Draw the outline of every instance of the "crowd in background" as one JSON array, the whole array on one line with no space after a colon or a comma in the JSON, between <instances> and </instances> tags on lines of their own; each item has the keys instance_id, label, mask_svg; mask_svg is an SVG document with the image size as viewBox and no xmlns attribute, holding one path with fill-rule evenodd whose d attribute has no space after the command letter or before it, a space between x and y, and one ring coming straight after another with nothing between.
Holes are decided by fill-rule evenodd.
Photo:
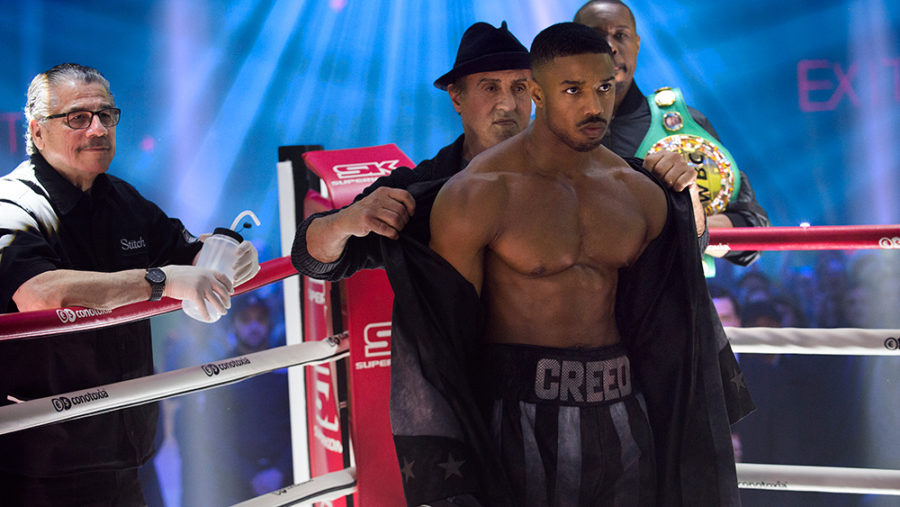
<instances>
[{"instance_id":1,"label":"crowd in background","mask_svg":"<svg viewBox=\"0 0 900 507\"><path fill-rule=\"evenodd\" d=\"M765 271L755 264L748 268L739 268L725 262L717 262L717 276L709 282L711 287L717 286L731 291L741 306L756 303L768 304L778 310L780 327L838 328L843 327L897 329L900 325L900 288L896 281L900 272L900 256L891 251L860 250L856 251L834 251L765 253L763 261L768 265L776 264L772 260L780 260L778 268Z\"/></svg>"},{"instance_id":2,"label":"crowd in background","mask_svg":"<svg viewBox=\"0 0 900 507\"><path fill-rule=\"evenodd\" d=\"M738 460L749 463L851 467L889 467L889 463L877 463L878 449L892 444L888 434L873 430L883 418L877 393L883 388L890 390L891 378L875 376L885 358L862 356L787 354L739 354L739 361L757 407L755 412L733 427ZM710 291L725 326L753 327L900 329L900 283L900 257L895 252L862 250L852 252L838 251L766 253L762 264L769 266L778 263L777 269L767 272L759 264L748 268L733 268L726 263L719 263L717 277L709 281ZM884 497L817 493L791 493L742 490L745 505L815 505L832 506L874 505Z\"/></svg>"}]
</instances>

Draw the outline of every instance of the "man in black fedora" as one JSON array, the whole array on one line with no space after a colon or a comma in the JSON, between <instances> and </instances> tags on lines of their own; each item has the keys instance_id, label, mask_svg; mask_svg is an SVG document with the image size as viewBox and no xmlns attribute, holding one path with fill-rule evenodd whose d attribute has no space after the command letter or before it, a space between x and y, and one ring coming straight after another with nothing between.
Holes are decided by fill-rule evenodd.
<instances>
[{"instance_id":1,"label":"man in black fedora","mask_svg":"<svg viewBox=\"0 0 900 507\"><path fill-rule=\"evenodd\" d=\"M379 235L396 239L415 211L415 202L406 189L411 183L444 179L453 175L463 168L479 153L518 133L528 125L531 112L531 102L527 84L530 77L528 51L508 29L505 20L499 28L483 22L475 23L464 32L453 68L433 83L438 89L447 90L454 108L460 116L464 132L451 144L441 149L434 158L423 161L415 169L399 168L371 184L347 207L310 216L299 226L292 249L292 262L300 273L311 277L335 281L349 276L360 269L379 267L381 262L373 245L374 236ZM421 233L427 235L427 215L423 213Z\"/></svg>"}]
</instances>

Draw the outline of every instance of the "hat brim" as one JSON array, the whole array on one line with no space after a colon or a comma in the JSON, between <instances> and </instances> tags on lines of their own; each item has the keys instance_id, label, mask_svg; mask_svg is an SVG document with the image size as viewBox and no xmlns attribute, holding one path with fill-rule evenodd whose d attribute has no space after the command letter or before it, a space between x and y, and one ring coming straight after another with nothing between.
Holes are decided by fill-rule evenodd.
<instances>
[{"instance_id":1,"label":"hat brim","mask_svg":"<svg viewBox=\"0 0 900 507\"><path fill-rule=\"evenodd\" d=\"M530 62L528 53L520 52L503 52L486 55L466 62L456 67L436 80L433 85L442 90L447 90L448 86L461 77L475 73L508 70L525 69L530 69Z\"/></svg>"}]
</instances>

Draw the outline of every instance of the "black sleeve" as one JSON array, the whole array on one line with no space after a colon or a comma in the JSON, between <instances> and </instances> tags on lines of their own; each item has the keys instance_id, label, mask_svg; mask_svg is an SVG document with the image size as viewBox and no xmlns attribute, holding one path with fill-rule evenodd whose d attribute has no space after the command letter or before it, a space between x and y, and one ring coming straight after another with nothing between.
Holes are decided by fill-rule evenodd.
<instances>
[{"instance_id":1,"label":"black sleeve","mask_svg":"<svg viewBox=\"0 0 900 507\"><path fill-rule=\"evenodd\" d=\"M724 213L731 221L735 227L769 227L771 223L766 212L757 201L748 177L744 172L740 170L740 187L737 196L733 198L726 207ZM745 267L760 257L760 251L730 251L723 257L728 261ZM695 109L689 108L691 114L695 121L717 139L721 141L717 133L707 118L701 113Z\"/></svg>"},{"instance_id":2,"label":"black sleeve","mask_svg":"<svg viewBox=\"0 0 900 507\"><path fill-rule=\"evenodd\" d=\"M33 277L44 272L56 269L61 265L61 261L45 236L49 231L42 230L40 221L28 211L11 201L0 201L0 313L18 311L11 298L21 285Z\"/></svg>"},{"instance_id":3,"label":"black sleeve","mask_svg":"<svg viewBox=\"0 0 900 507\"><path fill-rule=\"evenodd\" d=\"M431 179L430 175L426 173L430 165L424 162L414 169L406 167L400 167L396 169L389 174L381 177L374 181L371 185L367 187L358 195L354 199L355 202L367 196L380 187L401 188L406 188L411 184L417 181L421 181Z\"/></svg>"}]
</instances>

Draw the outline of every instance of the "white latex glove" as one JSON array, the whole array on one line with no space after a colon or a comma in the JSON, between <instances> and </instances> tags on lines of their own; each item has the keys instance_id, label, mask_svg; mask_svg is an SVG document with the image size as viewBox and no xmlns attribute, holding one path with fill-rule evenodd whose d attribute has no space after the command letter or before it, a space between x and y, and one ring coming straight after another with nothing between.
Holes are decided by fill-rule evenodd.
<instances>
[{"instance_id":1,"label":"white latex glove","mask_svg":"<svg viewBox=\"0 0 900 507\"><path fill-rule=\"evenodd\" d=\"M221 315L226 314L231 305L230 296L233 292L233 285L225 274L202 267L183 265L169 265L161 268L166 274L165 296L181 300L189 300L194 303L204 320L210 322L219 316L210 316L207 311L205 301L209 301L215 310Z\"/></svg>"},{"instance_id":2,"label":"white latex glove","mask_svg":"<svg viewBox=\"0 0 900 507\"><path fill-rule=\"evenodd\" d=\"M233 265L234 279L234 286L236 287L249 280L259 272L260 268L258 260L258 252L252 242L245 240L239 244L237 251L237 257Z\"/></svg>"}]
</instances>

